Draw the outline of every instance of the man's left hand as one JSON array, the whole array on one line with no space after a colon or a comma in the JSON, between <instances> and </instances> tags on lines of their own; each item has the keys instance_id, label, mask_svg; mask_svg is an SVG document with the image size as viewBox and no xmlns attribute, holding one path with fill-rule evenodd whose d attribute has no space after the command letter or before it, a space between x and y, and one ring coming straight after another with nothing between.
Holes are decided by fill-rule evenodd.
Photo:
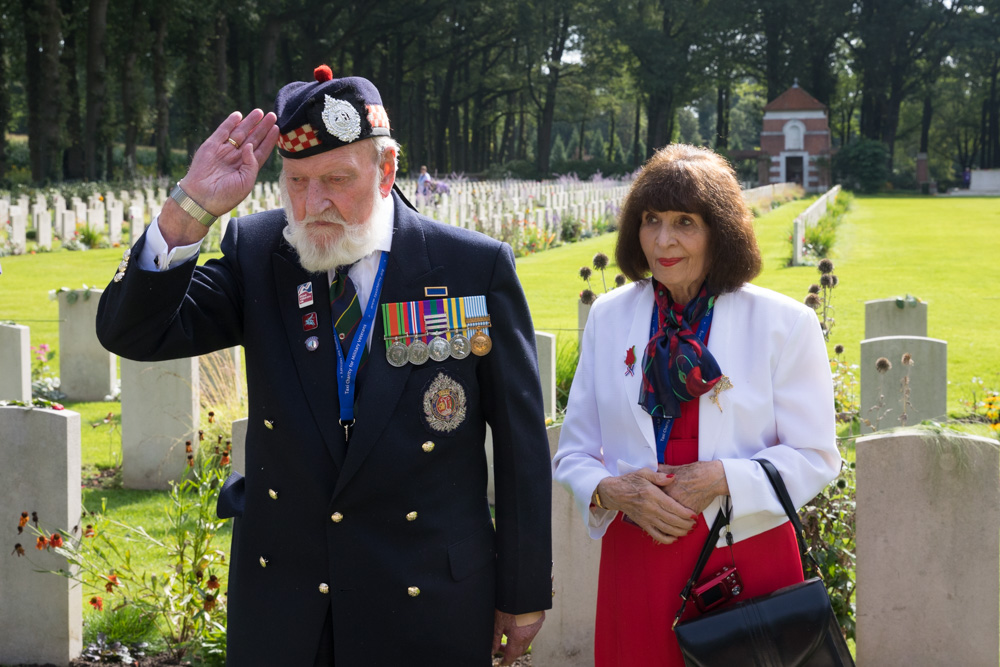
<instances>
[{"instance_id":1,"label":"man's left hand","mask_svg":"<svg viewBox=\"0 0 1000 667\"><path fill-rule=\"evenodd\" d=\"M496 610L495 615L494 634L492 652L495 656L503 648L502 665L509 665L526 651L543 624L545 616L544 611L515 615ZM501 645L501 638L505 634L507 638L506 644Z\"/></svg>"}]
</instances>

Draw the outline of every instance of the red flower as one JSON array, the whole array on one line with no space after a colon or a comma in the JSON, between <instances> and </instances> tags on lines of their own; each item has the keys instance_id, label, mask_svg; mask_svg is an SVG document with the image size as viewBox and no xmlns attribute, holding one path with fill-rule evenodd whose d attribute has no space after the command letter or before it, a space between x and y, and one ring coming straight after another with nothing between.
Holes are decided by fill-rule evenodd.
<instances>
[{"instance_id":1,"label":"red flower","mask_svg":"<svg viewBox=\"0 0 1000 667\"><path fill-rule=\"evenodd\" d=\"M83 537L87 538L91 538L96 537L96 532L93 527L94 526L87 524Z\"/></svg>"},{"instance_id":2,"label":"red flower","mask_svg":"<svg viewBox=\"0 0 1000 667\"><path fill-rule=\"evenodd\" d=\"M625 365L631 366L635 363L636 359L635 350L635 346L633 346L627 350L625 360Z\"/></svg>"},{"instance_id":3,"label":"red flower","mask_svg":"<svg viewBox=\"0 0 1000 667\"><path fill-rule=\"evenodd\" d=\"M54 410L63 410L65 409L63 405L58 403L52 403L50 407Z\"/></svg>"},{"instance_id":4,"label":"red flower","mask_svg":"<svg viewBox=\"0 0 1000 667\"><path fill-rule=\"evenodd\" d=\"M216 605L216 596L206 596L203 602L203 609L207 612L213 611Z\"/></svg>"},{"instance_id":5,"label":"red flower","mask_svg":"<svg viewBox=\"0 0 1000 667\"><path fill-rule=\"evenodd\" d=\"M63 539L60 533L53 533L49 539L49 545L54 548L63 547Z\"/></svg>"},{"instance_id":6,"label":"red flower","mask_svg":"<svg viewBox=\"0 0 1000 667\"><path fill-rule=\"evenodd\" d=\"M120 586L120 582L115 574L110 574L106 576L107 582L105 585L106 592L110 594L112 593L115 586Z\"/></svg>"},{"instance_id":7,"label":"red flower","mask_svg":"<svg viewBox=\"0 0 1000 667\"><path fill-rule=\"evenodd\" d=\"M20 516L18 527L22 528L27 525L29 518L29 513L25 511L21 513L21 518Z\"/></svg>"},{"instance_id":8,"label":"red flower","mask_svg":"<svg viewBox=\"0 0 1000 667\"><path fill-rule=\"evenodd\" d=\"M24 549L20 543L16 543L11 555L17 554L18 558L25 555Z\"/></svg>"},{"instance_id":9,"label":"red flower","mask_svg":"<svg viewBox=\"0 0 1000 667\"><path fill-rule=\"evenodd\" d=\"M95 596L90 599L89 604L93 607L98 611L103 611L103 599L99 596Z\"/></svg>"},{"instance_id":10,"label":"red flower","mask_svg":"<svg viewBox=\"0 0 1000 667\"><path fill-rule=\"evenodd\" d=\"M215 590L221 588L216 575L210 575L208 583L206 585L209 590Z\"/></svg>"},{"instance_id":11,"label":"red flower","mask_svg":"<svg viewBox=\"0 0 1000 667\"><path fill-rule=\"evenodd\" d=\"M42 535L37 538L36 545L36 549L40 550L44 549L48 547L48 542L46 538Z\"/></svg>"}]
</instances>

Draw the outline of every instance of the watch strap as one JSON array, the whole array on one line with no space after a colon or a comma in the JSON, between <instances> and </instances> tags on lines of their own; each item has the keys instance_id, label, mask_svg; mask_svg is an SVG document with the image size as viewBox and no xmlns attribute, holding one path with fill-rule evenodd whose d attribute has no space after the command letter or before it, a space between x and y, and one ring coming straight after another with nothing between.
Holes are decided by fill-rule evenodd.
<instances>
[{"instance_id":1,"label":"watch strap","mask_svg":"<svg viewBox=\"0 0 1000 667\"><path fill-rule=\"evenodd\" d=\"M209 227L219 218L210 213L187 195L178 182L170 193L170 198L174 200L183 210L204 226Z\"/></svg>"}]
</instances>

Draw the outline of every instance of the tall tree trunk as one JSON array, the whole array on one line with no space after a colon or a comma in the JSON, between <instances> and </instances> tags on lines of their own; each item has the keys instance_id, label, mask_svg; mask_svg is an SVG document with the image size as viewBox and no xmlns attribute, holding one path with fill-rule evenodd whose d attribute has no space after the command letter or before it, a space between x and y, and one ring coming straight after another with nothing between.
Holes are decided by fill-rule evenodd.
<instances>
[{"instance_id":1,"label":"tall tree trunk","mask_svg":"<svg viewBox=\"0 0 1000 667\"><path fill-rule=\"evenodd\" d=\"M637 94L635 109L635 117L633 139L632 164L633 168L638 168L642 163L642 157L640 154L640 132L642 97L642 93Z\"/></svg>"},{"instance_id":2,"label":"tall tree trunk","mask_svg":"<svg viewBox=\"0 0 1000 667\"><path fill-rule=\"evenodd\" d=\"M426 166L429 160L426 129L427 125L426 110L428 100L427 85L427 75L422 69L415 72L416 80L415 98L410 106L412 111L413 131L411 146L410 167L411 173L419 173L419 166ZM422 37L418 42L418 52L425 53L426 45ZM401 108L394 113L403 114Z\"/></svg>"},{"instance_id":3,"label":"tall tree trunk","mask_svg":"<svg viewBox=\"0 0 1000 667\"><path fill-rule=\"evenodd\" d=\"M518 160L527 160L526 130L526 104L523 92L519 97L520 104L519 109L517 147L516 156ZM545 174L539 173L539 178L544 178Z\"/></svg>"},{"instance_id":4,"label":"tall tree trunk","mask_svg":"<svg viewBox=\"0 0 1000 667\"><path fill-rule=\"evenodd\" d=\"M156 157L156 170L158 176L169 176L171 172L171 159L169 135L169 100L166 82L166 73L167 63L165 50L169 13L169 5L162 1L155 4L152 18L153 42L152 47L154 98L154 106L156 110L155 131Z\"/></svg>"},{"instance_id":5,"label":"tall tree trunk","mask_svg":"<svg viewBox=\"0 0 1000 667\"><path fill-rule=\"evenodd\" d=\"M62 181L62 144L61 137L64 108L62 101L62 93L60 63L60 54L62 43L62 15L58 0L44 0L36 3L42 6L41 23L41 70L43 74L42 88L40 97L43 116L40 129L42 141L42 165L44 182Z\"/></svg>"},{"instance_id":6,"label":"tall tree trunk","mask_svg":"<svg viewBox=\"0 0 1000 667\"><path fill-rule=\"evenodd\" d=\"M220 12L216 18L216 26L214 42L214 70L215 98L210 123L212 127L219 125L230 113L231 104L227 93L229 89L229 71L227 59L229 36L229 22L224 12Z\"/></svg>"},{"instance_id":7,"label":"tall tree trunk","mask_svg":"<svg viewBox=\"0 0 1000 667\"><path fill-rule=\"evenodd\" d=\"M987 163L981 166L984 168L993 168L1000 167L1000 98L998 98L998 75L1000 75L1000 56L994 56L991 72L991 76L989 100L989 133L991 146Z\"/></svg>"},{"instance_id":8,"label":"tall tree trunk","mask_svg":"<svg viewBox=\"0 0 1000 667\"><path fill-rule=\"evenodd\" d=\"M730 112L730 92L728 83L718 85L717 90L716 113L716 140L715 145L716 149L728 149L729 122Z\"/></svg>"},{"instance_id":9,"label":"tall tree trunk","mask_svg":"<svg viewBox=\"0 0 1000 667\"><path fill-rule=\"evenodd\" d=\"M545 95L541 115L539 119L537 131L536 156L536 163L540 179L548 178L551 167L550 163L552 143L552 133L556 100L556 92L559 80L559 68L553 68L545 87Z\"/></svg>"},{"instance_id":10,"label":"tall tree trunk","mask_svg":"<svg viewBox=\"0 0 1000 667\"><path fill-rule=\"evenodd\" d=\"M274 72L278 43L284 23L271 17L264 24L260 40L258 68L259 87L256 105L262 108L267 108L273 103L277 88Z\"/></svg>"},{"instance_id":11,"label":"tall tree trunk","mask_svg":"<svg viewBox=\"0 0 1000 667\"><path fill-rule=\"evenodd\" d=\"M439 109L435 140L435 170L447 170L448 161L447 148L447 139L450 121L453 113L452 94L457 65L456 59L450 59L440 91L439 98ZM455 134L452 134L452 141L455 141Z\"/></svg>"},{"instance_id":12,"label":"tall tree trunk","mask_svg":"<svg viewBox=\"0 0 1000 667\"><path fill-rule=\"evenodd\" d=\"M105 40L107 29L107 16L108 0L89 0L87 36L86 95L86 128L84 138L84 157L86 178L91 181L97 181L102 170L100 163L103 157L101 153L106 137L104 111L107 91L106 74Z\"/></svg>"},{"instance_id":13,"label":"tall tree trunk","mask_svg":"<svg viewBox=\"0 0 1000 667\"><path fill-rule=\"evenodd\" d=\"M579 138L577 155L577 159L584 160L585 150L584 152L585 142L585 128L586 120L582 118L580 122L579 133Z\"/></svg>"},{"instance_id":14,"label":"tall tree trunk","mask_svg":"<svg viewBox=\"0 0 1000 667\"><path fill-rule=\"evenodd\" d=\"M607 161L609 164L614 162L615 131L615 118L616 118L614 110L612 108L610 115L610 123L609 140L607 150Z\"/></svg>"},{"instance_id":15,"label":"tall tree trunk","mask_svg":"<svg viewBox=\"0 0 1000 667\"><path fill-rule=\"evenodd\" d=\"M929 150L929 134L933 116L932 93L928 90L925 94L923 102L923 106L921 122L920 142L918 152L927 154Z\"/></svg>"},{"instance_id":16,"label":"tall tree trunk","mask_svg":"<svg viewBox=\"0 0 1000 667\"><path fill-rule=\"evenodd\" d=\"M671 93L662 91L650 94L647 104L647 117L648 121L647 136L646 158L652 157L656 149L666 146L671 140L673 128L673 118L674 112Z\"/></svg>"},{"instance_id":17,"label":"tall tree trunk","mask_svg":"<svg viewBox=\"0 0 1000 667\"><path fill-rule=\"evenodd\" d=\"M138 57L138 40L127 38L123 41L125 50L122 58L121 67L121 94L122 116L124 128L123 175L125 180L136 179L137 171L137 145L139 122L139 110L140 106L137 102L138 91L136 84L136 64ZM141 13L140 0L131 0L130 23L134 30L138 28Z\"/></svg>"},{"instance_id":18,"label":"tall tree trunk","mask_svg":"<svg viewBox=\"0 0 1000 667\"><path fill-rule=\"evenodd\" d=\"M8 88L8 79L7 60L12 27L9 23L0 26L0 182L4 179L8 170L7 157L7 144L6 135L11 121L10 106L10 98ZM7 9L13 13L13 8Z\"/></svg>"},{"instance_id":19,"label":"tall tree trunk","mask_svg":"<svg viewBox=\"0 0 1000 667\"><path fill-rule=\"evenodd\" d=\"M42 10L33 0L22 0L22 15L25 51L25 86L26 92L29 159L32 181L39 184L43 179L43 163L44 159L43 142L41 135L42 115L42 91L44 79L42 70L41 55L40 15Z\"/></svg>"}]
</instances>

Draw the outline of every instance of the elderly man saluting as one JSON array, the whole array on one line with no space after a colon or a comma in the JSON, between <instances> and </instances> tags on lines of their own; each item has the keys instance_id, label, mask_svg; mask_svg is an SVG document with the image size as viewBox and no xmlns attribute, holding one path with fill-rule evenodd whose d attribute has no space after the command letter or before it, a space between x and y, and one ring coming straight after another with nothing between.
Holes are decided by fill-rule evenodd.
<instances>
[{"instance_id":1,"label":"elderly man saluting","mask_svg":"<svg viewBox=\"0 0 1000 667\"><path fill-rule=\"evenodd\" d=\"M394 189L398 149L375 85L359 77L336 78L322 65L311 82L293 82L278 91L274 113L231 114L201 147L157 219L121 265L101 300L97 335L108 349L129 359L158 360L198 355L235 345L245 346L250 398L245 477L234 473L220 494L219 515L235 517L229 575L228 664L238 666L486 666L506 633L505 665L525 651L551 605L550 472L532 323L508 246L476 233L436 223L413 212ZM276 142L283 159L280 183L284 208L232 221L222 243L223 257L196 268L198 247L214 220L243 201ZM486 499L487 467L483 444L487 422L492 427L496 494L495 528Z\"/></svg>"}]
</instances>

